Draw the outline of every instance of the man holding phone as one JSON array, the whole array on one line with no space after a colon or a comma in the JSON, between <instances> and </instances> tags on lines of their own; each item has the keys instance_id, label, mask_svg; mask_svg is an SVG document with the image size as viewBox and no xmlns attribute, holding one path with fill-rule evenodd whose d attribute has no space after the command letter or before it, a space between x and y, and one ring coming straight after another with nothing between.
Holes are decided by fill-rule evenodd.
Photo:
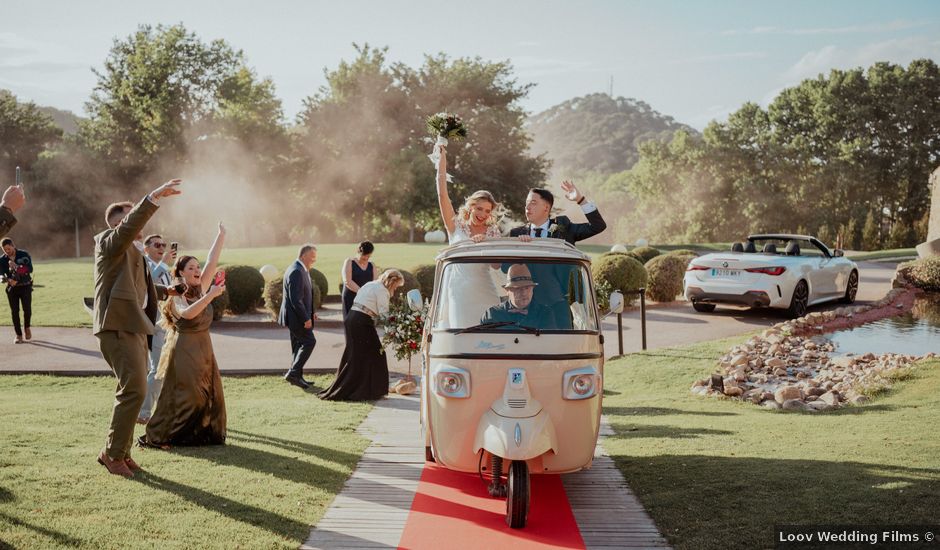
<instances>
[{"instance_id":1,"label":"man holding phone","mask_svg":"<svg viewBox=\"0 0 940 550\"><path fill-rule=\"evenodd\" d=\"M144 241L144 248L145 256L154 284L169 287L171 283L171 266L176 262L178 244L174 241L169 247L162 235L153 234L146 237ZM149 420L153 409L162 387L162 381L156 378L157 369L165 338L165 332L159 325L155 325L154 334L150 341L149 364L147 379L147 390L146 397L137 418L138 424L146 424Z\"/></svg>"}]
</instances>

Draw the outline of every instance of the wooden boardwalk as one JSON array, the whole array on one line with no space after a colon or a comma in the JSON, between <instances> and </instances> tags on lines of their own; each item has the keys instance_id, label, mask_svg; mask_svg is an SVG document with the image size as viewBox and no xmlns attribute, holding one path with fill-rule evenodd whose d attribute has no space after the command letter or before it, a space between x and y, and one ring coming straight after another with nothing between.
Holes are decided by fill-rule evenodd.
<instances>
[{"instance_id":1,"label":"wooden boardwalk","mask_svg":"<svg viewBox=\"0 0 940 550\"><path fill-rule=\"evenodd\" d=\"M380 400L357 431L372 440L354 472L321 520L311 531L301 549L348 549L397 548L407 520L424 464L424 451L418 424L419 400L414 396L403 397L391 393L388 399ZM621 474L599 442L593 467L589 470L562 476L564 486L583 539L588 549L615 549L669 548L652 520L626 484ZM602 436L612 433L605 422L602 426Z\"/></svg>"},{"instance_id":2,"label":"wooden boardwalk","mask_svg":"<svg viewBox=\"0 0 940 550\"><path fill-rule=\"evenodd\" d=\"M419 402L416 396L400 396L391 393L388 398L379 401L357 431L373 441L362 457L353 474L301 548L309 549L396 548L408 517L424 464L424 449L419 430Z\"/></svg>"}]
</instances>

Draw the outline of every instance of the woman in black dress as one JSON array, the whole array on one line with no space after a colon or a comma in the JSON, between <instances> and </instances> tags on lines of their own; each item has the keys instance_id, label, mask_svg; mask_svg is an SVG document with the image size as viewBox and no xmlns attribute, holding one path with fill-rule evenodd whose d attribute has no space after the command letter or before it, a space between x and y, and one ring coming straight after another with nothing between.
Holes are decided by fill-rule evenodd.
<instances>
[{"instance_id":1,"label":"woman in black dress","mask_svg":"<svg viewBox=\"0 0 940 550\"><path fill-rule=\"evenodd\" d=\"M346 346L333 384L318 394L320 398L328 400L358 401L379 399L387 394L389 389L389 378L386 354L377 333L375 323L377 317L388 314L391 296L405 283L402 274L396 270L388 270L382 274L378 280L366 283L357 294L352 308L345 320Z\"/></svg>"},{"instance_id":2,"label":"woman in black dress","mask_svg":"<svg viewBox=\"0 0 940 550\"><path fill-rule=\"evenodd\" d=\"M363 285L376 279L374 265L369 261L375 246L369 241L364 241L359 244L357 256L345 260L342 271L343 283L342 297L343 301L343 319L347 316L354 302L357 293Z\"/></svg>"}]
</instances>

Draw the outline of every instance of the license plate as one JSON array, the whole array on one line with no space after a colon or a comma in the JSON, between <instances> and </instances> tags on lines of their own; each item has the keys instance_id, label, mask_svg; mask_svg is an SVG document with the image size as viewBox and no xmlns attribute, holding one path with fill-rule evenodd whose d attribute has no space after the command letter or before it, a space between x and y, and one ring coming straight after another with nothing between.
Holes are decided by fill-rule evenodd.
<instances>
[{"instance_id":1,"label":"license plate","mask_svg":"<svg viewBox=\"0 0 940 550\"><path fill-rule=\"evenodd\" d=\"M712 269L710 274L714 277L736 277L740 276L741 272L740 270L724 269Z\"/></svg>"}]
</instances>

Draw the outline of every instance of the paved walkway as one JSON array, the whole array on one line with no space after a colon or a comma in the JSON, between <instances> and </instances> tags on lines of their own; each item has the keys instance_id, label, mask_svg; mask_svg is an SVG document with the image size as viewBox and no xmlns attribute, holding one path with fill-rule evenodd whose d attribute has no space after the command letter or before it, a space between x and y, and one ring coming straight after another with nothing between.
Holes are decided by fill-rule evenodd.
<instances>
[{"instance_id":1,"label":"paved walkway","mask_svg":"<svg viewBox=\"0 0 940 550\"><path fill-rule=\"evenodd\" d=\"M419 402L417 396L401 397L393 394L379 402L357 431L373 440L349 480L300 548L304 550L321 549L398 548L424 466L424 450L419 431ZM668 544L602 447L603 436L614 433L604 421L592 469L560 476L586 549L668 548ZM430 542L427 548L441 548L440 541ZM520 542L507 537L507 545ZM464 547L472 547L472 543L463 540Z\"/></svg>"},{"instance_id":2,"label":"paved walkway","mask_svg":"<svg viewBox=\"0 0 940 550\"><path fill-rule=\"evenodd\" d=\"M0 326L0 339L9 338L0 344L5 360L0 363L0 373L48 373L64 375L111 375L110 371L101 357L96 340L88 328L34 327L34 342L28 345L12 345L12 328ZM648 350L728 337L756 330L780 322L783 318L779 313L768 310L720 307L712 314L695 313L687 302L676 302L668 304L655 304L647 309L647 338ZM265 315L258 314L244 322L218 323L211 328L214 347L222 373L227 375L276 374L286 372L290 358L290 346L287 331L265 320ZM318 342L308 365L309 372L333 373L337 367L345 345L343 330L339 323L339 304L328 304L329 308L321 313L322 322L314 329ZM865 262L860 265L859 303L877 301L888 291L895 264ZM626 312L623 317L624 353L641 351L641 332L640 313L637 307ZM619 354L616 317L608 317L604 322L605 350L608 357ZM398 362L390 355L390 370L404 374L408 369L407 362ZM823 310L840 306L834 304L816 307L812 310ZM43 307L40 301L34 304L34 309Z\"/></svg>"}]
</instances>

